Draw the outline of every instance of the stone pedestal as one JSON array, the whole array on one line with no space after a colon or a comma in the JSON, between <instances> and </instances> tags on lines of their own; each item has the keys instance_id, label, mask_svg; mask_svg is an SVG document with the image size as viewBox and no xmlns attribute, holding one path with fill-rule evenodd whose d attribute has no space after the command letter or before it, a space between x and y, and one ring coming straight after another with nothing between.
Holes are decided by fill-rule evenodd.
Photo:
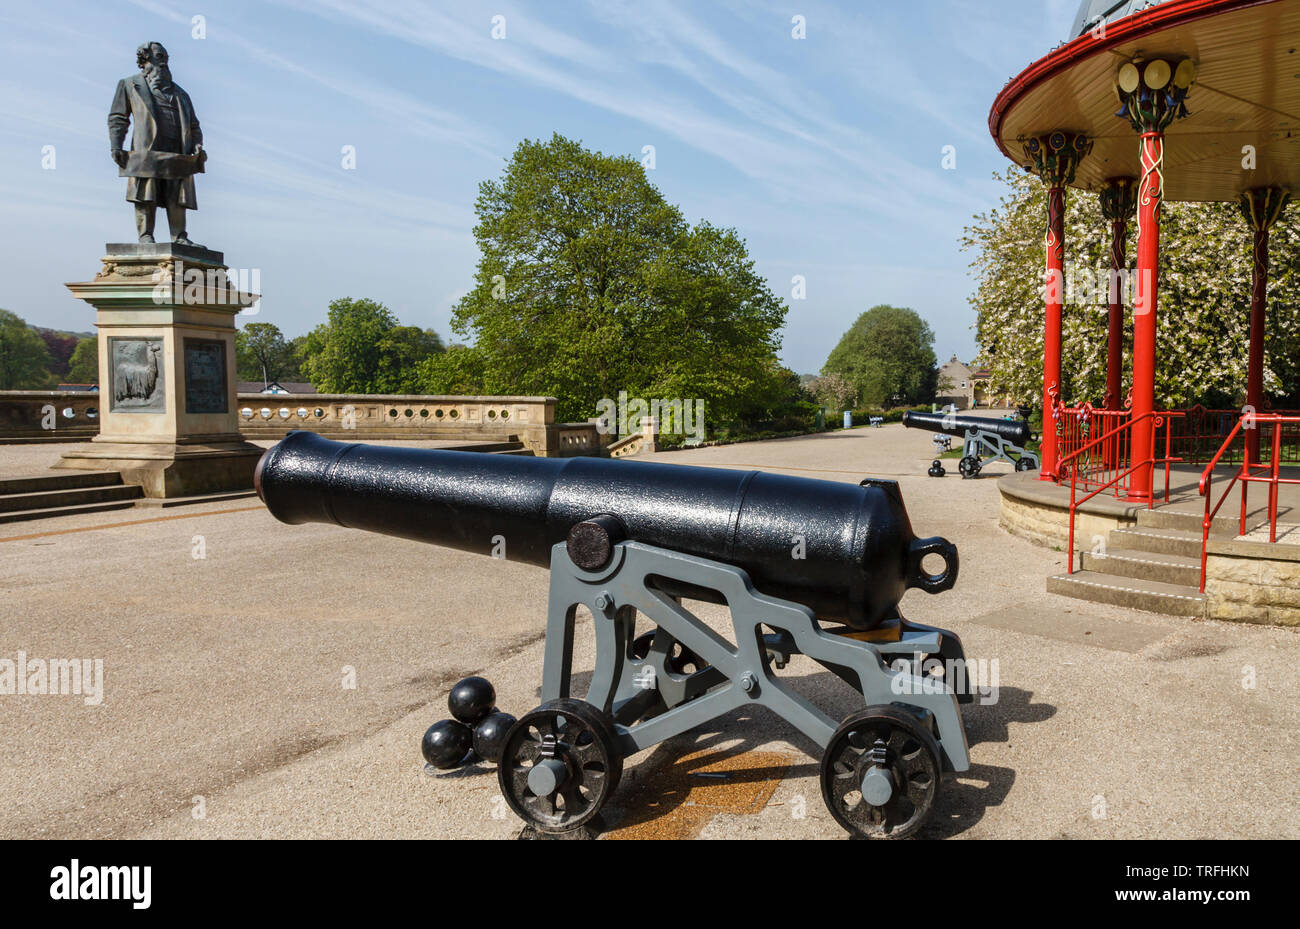
<instances>
[{"instance_id":1,"label":"stone pedestal","mask_svg":"<svg viewBox=\"0 0 1300 929\"><path fill-rule=\"evenodd\" d=\"M107 244L102 269L93 281L67 284L73 295L95 307L99 354L100 432L89 444L65 453L55 467L121 471L124 481L141 485L147 497L173 497L252 488L252 471L263 449L245 441L239 433L236 397L234 317L258 297L241 291L227 275L222 253L194 246Z\"/></svg>"}]
</instances>

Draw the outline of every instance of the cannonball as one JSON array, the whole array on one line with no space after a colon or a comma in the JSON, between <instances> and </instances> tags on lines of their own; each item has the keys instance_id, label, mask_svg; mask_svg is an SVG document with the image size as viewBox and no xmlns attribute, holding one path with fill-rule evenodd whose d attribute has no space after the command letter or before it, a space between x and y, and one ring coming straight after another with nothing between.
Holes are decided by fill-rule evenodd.
<instances>
[{"instance_id":1,"label":"cannonball","mask_svg":"<svg viewBox=\"0 0 1300 929\"><path fill-rule=\"evenodd\" d=\"M473 749L481 758L495 764L500 761L506 735L517 720L513 715L501 712L493 712L481 721L475 729L473 735Z\"/></svg>"},{"instance_id":2,"label":"cannonball","mask_svg":"<svg viewBox=\"0 0 1300 929\"><path fill-rule=\"evenodd\" d=\"M473 731L467 726L455 720L442 720L429 727L422 740L421 749L425 760L434 767L440 769L449 769L457 767L465 758L472 748L473 740Z\"/></svg>"},{"instance_id":3,"label":"cannonball","mask_svg":"<svg viewBox=\"0 0 1300 929\"><path fill-rule=\"evenodd\" d=\"M473 728L492 711L495 701L495 691L491 683L484 678L472 676L461 680L451 690L448 697L448 706L453 718Z\"/></svg>"}]
</instances>

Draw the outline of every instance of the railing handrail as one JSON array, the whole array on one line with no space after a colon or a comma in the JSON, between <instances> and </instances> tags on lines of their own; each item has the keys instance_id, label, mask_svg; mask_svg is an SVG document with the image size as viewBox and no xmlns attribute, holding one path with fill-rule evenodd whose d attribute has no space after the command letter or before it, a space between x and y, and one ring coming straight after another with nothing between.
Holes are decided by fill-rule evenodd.
<instances>
[{"instance_id":1,"label":"railing handrail","mask_svg":"<svg viewBox=\"0 0 1300 929\"><path fill-rule=\"evenodd\" d=\"M1133 417L1100 436L1090 440L1083 446L1058 461L1058 470L1056 478L1059 484L1060 471L1066 463L1079 456L1094 446L1113 436L1131 428L1133 424L1140 422L1148 418L1185 416L1185 411L1157 411L1153 410ZM1123 411L1093 411L1097 412L1125 412ZM1147 464L1144 460L1141 464Z\"/></svg>"},{"instance_id":2,"label":"railing handrail","mask_svg":"<svg viewBox=\"0 0 1300 929\"><path fill-rule=\"evenodd\" d=\"M1280 483L1300 483L1300 479L1280 479L1281 439L1281 425L1300 424L1300 416L1275 413L1243 413L1203 472L1198 482L1198 493L1205 498L1205 509L1202 524L1200 591L1205 593L1207 574L1209 533L1215 517L1239 480L1242 482L1242 499L1239 532L1244 535L1247 504L1247 484L1260 481L1270 484L1268 515L1270 530L1270 542L1276 542L1277 504L1277 488ZM1246 445L1241 466L1235 469L1217 503L1211 509L1213 471L1238 434L1242 432L1249 417L1252 429L1262 424L1275 425L1271 455L1268 476L1251 475L1250 444ZM1255 468L1266 467L1257 462Z\"/></svg>"},{"instance_id":3,"label":"railing handrail","mask_svg":"<svg viewBox=\"0 0 1300 929\"><path fill-rule=\"evenodd\" d=\"M1076 499L1077 487L1077 468L1071 468L1071 498L1069 510L1069 519L1067 560L1067 573L1073 573L1075 560L1074 543L1075 520L1077 508L1110 487L1117 484L1130 475L1146 467L1155 468L1158 462L1164 462L1166 469L1166 499L1168 495L1168 465L1177 459L1169 457L1169 433L1166 431L1166 457L1161 459L1155 457L1157 436L1156 432L1160 421L1168 421L1186 414L1182 411L1164 411L1152 410L1130 418L1103 435L1089 441L1077 450L1059 461L1055 480L1059 485L1061 471L1067 462L1112 437L1132 428L1149 417L1155 420L1151 434L1151 448L1148 456L1135 463L1131 463L1128 469L1101 485L1081 499ZM1149 508L1152 502L1149 496L1147 503Z\"/></svg>"}]
</instances>

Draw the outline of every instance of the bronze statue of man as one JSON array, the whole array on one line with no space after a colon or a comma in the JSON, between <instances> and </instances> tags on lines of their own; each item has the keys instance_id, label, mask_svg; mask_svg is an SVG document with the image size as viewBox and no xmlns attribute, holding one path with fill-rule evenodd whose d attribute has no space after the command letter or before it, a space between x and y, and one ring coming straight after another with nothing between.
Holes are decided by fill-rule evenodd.
<instances>
[{"instance_id":1,"label":"bronze statue of man","mask_svg":"<svg viewBox=\"0 0 1300 929\"><path fill-rule=\"evenodd\" d=\"M156 207L165 207L173 244L194 245L186 236L186 210L197 209L193 174L203 172L207 153L203 150L201 129L188 94L172 81L166 49L156 41L139 46L136 59L141 73L118 81L108 120L111 156L119 168L119 176L128 178L126 199L134 203L138 238L140 243L153 243ZM127 127L134 120L130 150L124 149Z\"/></svg>"}]
</instances>

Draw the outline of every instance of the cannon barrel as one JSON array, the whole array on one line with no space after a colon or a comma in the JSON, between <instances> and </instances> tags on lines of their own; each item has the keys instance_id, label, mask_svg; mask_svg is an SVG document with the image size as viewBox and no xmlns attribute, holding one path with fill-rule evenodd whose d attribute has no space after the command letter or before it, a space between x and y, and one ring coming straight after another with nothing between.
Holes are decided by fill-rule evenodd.
<instances>
[{"instance_id":1,"label":"cannon barrel","mask_svg":"<svg viewBox=\"0 0 1300 929\"><path fill-rule=\"evenodd\" d=\"M1023 448L1031 439L1029 423L1023 420L1007 420L939 413L929 413L906 411L903 415L902 423L905 427L935 431L963 438L968 430L982 430L996 434L1004 440Z\"/></svg>"},{"instance_id":2,"label":"cannon barrel","mask_svg":"<svg viewBox=\"0 0 1300 929\"><path fill-rule=\"evenodd\" d=\"M746 571L760 592L807 605L819 616L867 630L896 615L898 601L910 586L937 593L954 585L958 568L957 549L943 538L916 539L895 481L866 481L858 485L765 473L586 457L559 459L335 442L310 432L293 432L265 453L256 468L255 487L273 516L286 523L324 522L485 554L503 542L505 558L548 567L553 545L568 541L571 529L600 517L614 516L624 538L734 565ZM944 571L933 576L922 569L922 560L931 553L944 559ZM718 599L698 590L671 590L666 592L703 599Z\"/></svg>"}]
</instances>

